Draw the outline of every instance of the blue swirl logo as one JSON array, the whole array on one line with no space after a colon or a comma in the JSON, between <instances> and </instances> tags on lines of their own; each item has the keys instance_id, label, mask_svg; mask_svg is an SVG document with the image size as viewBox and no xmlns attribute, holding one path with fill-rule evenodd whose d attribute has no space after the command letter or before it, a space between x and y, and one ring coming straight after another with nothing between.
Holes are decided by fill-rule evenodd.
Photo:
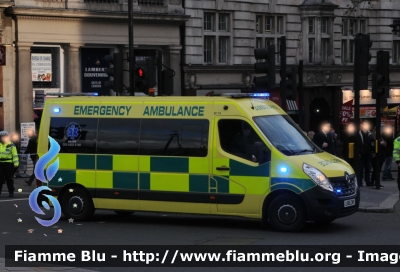
<instances>
[{"instance_id":1,"label":"blue swirl logo","mask_svg":"<svg viewBox=\"0 0 400 272\"><path fill-rule=\"evenodd\" d=\"M59 157L51 164L46 168L46 167L58 154L60 150L60 146L52 137L48 136L50 143L50 147L49 151L40 158L36 164L34 172L35 175L38 180L42 181L43 184L48 183L54 177L57 172L59 168ZM50 220L45 220L35 217L36 220L43 226L48 227L55 224L60 219L61 215L61 209L60 204L58 200L52 196L47 194L41 194L46 197L48 200L52 202L54 209L54 217ZM29 197L29 204L32 210L36 213L41 215L45 214L38 205L37 201L40 192L44 190L51 191L49 187L45 186L41 186L32 191ZM46 210L51 209L47 202L43 201L41 203Z\"/></svg>"}]
</instances>

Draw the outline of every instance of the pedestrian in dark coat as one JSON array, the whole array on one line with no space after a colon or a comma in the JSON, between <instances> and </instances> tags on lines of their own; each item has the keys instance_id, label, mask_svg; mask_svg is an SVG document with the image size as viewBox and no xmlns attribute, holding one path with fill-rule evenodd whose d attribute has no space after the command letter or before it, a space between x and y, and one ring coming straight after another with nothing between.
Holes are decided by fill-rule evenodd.
<instances>
[{"instance_id":1,"label":"pedestrian in dark coat","mask_svg":"<svg viewBox=\"0 0 400 272\"><path fill-rule=\"evenodd\" d=\"M324 151L334 155L334 150L332 137L330 131L331 133L331 126L329 122L325 121L321 124L321 128L319 132L315 134L313 138L313 142L320 148Z\"/></svg>"}]
</instances>

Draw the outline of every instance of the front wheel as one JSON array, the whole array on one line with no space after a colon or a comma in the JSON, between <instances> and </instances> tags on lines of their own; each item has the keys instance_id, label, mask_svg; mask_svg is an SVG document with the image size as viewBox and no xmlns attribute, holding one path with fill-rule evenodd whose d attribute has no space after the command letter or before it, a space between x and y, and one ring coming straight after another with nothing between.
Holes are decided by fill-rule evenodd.
<instances>
[{"instance_id":1,"label":"front wheel","mask_svg":"<svg viewBox=\"0 0 400 272\"><path fill-rule=\"evenodd\" d=\"M291 232L295 232L301 230L304 226L306 222L307 218L306 214L306 210L303 204L300 199L294 196L290 195L282 195L275 198L270 204L268 210L268 220L270 224L274 229L278 231Z\"/></svg>"},{"instance_id":2,"label":"front wheel","mask_svg":"<svg viewBox=\"0 0 400 272\"><path fill-rule=\"evenodd\" d=\"M85 189L78 187L72 187L73 190L68 190L63 196L61 200L61 206L63 214L69 219L71 218L75 220L88 220L93 214L95 209L93 203L92 199Z\"/></svg>"}]
</instances>

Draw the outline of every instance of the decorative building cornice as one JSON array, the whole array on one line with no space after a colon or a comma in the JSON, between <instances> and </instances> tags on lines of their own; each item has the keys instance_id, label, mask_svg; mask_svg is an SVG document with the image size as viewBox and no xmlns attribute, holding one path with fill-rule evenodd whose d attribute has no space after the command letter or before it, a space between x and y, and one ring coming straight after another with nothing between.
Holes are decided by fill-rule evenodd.
<instances>
[{"instance_id":1,"label":"decorative building cornice","mask_svg":"<svg viewBox=\"0 0 400 272\"><path fill-rule=\"evenodd\" d=\"M341 83L342 75L342 73L337 71L333 72L329 70L328 70L323 71L307 72L307 83L311 84L316 83L324 85L324 86L330 84Z\"/></svg>"},{"instance_id":2,"label":"decorative building cornice","mask_svg":"<svg viewBox=\"0 0 400 272\"><path fill-rule=\"evenodd\" d=\"M11 6L5 9L5 15L20 18L29 19L52 20L81 21L120 21L122 22L128 20L128 12L112 12L90 11L85 10L47 9L27 8L13 7ZM162 21L173 24L180 23L189 20L190 16L182 14L154 13L135 12L134 16L134 20L139 21Z\"/></svg>"}]
</instances>

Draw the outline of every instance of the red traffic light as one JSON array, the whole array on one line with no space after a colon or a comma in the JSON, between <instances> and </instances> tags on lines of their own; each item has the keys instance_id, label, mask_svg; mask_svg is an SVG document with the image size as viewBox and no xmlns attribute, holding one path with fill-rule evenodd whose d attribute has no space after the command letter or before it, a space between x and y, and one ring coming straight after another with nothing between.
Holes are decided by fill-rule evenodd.
<instances>
[{"instance_id":1,"label":"red traffic light","mask_svg":"<svg viewBox=\"0 0 400 272\"><path fill-rule=\"evenodd\" d=\"M143 69L139 67L139 68L136 69L136 73L139 77L143 77L144 75L144 70Z\"/></svg>"}]
</instances>

